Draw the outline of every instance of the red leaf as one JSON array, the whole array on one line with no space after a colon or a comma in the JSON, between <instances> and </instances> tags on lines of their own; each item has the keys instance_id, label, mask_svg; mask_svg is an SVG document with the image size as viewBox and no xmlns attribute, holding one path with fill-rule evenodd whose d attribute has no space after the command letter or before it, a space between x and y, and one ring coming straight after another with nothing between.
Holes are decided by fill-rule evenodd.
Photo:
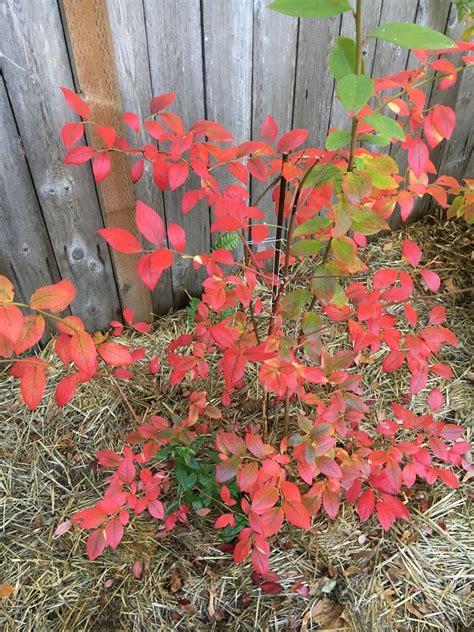
<instances>
[{"instance_id":1,"label":"red leaf","mask_svg":"<svg viewBox=\"0 0 474 632\"><path fill-rule=\"evenodd\" d=\"M227 388L230 389L238 382L242 379L245 371L246 361L245 356L236 348L226 349L223 355L223 370L224 378Z\"/></svg>"},{"instance_id":2,"label":"red leaf","mask_svg":"<svg viewBox=\"0 0 474 632\"><path fill-rule=\"evenodd\" d=\"M456 489L459 487L459 481L455 474L448 470L439 468L437 471L437 473L442 482L443 482L450 487Z\"/></svg>"},{"instance_id":3,"label":"red leaf","mask_svg":"<svg viewBox=\"0 0 474 632\"><path fill-rule=\"evenodd\" d=\"M105 548L106 544L106 533L105 529L97 529L90 534L87 539L86 546L86 551L88 558L92 561L101 555Z\"/></svg>"},{"instance_id":4,"label":"red leaf","mask_svg":"<svg viewBox=\"0 0 474 632\"><path fill-rule=\"evenodd\" d=\"M260 138L265 142L272 144L278 134L278 127L273 117L269 114L264 119L260 128Z\"/></svg>"},{"instance_id":5,"label":"red leaf","mask_svg":"<svg viewBox=\"0 0 474 632\"><path fill-rule=\"evenodd\" d=\"M120 464L117 469L117 473L121 481L127 484L129 484L133 482L135 478L136 470L135 466L131 458L123 458Z\"/></svg>"},{"instance_id":6,"label":"red leaf","mask_svg":"<svg viewBox=\"0 0 474 632\"><path fill-rule=\"evenodd\" d=\"M170 168L168 176L169 180L170 189L173 191L180 187L183 183L187 180L189 172L188 164L183 162L174 165Z\"/></svg>"},{"instance_id":7,"label":"red leaf","mask_svg":"<svg viewBox=\"0 0 474 632\"><path fill-rule=\"evenodd\" d=\"M234 138L221 124L211 121L203 120L199 120L192 125L190 131L195 132L197 139L201 136L206 136L211 139L221 142L226 142L234 140Z\"/></svg>"},{"instance_id":8,"label":"red leaf","mask_svg":"<svg viewBox=\"0 0 474 632\"><path fill-rule=\"evenodd\" d=\"M152 254L146 254L140 258L137 264L136 270L138 275L144 284L151 290L155 289L156 285L160 278L163 271L164 270L153 267Z\"/></svg>"},{"instance_id":9,"label":"red leaf","mask_svg":"<svg viewBox=\"0 0 474 632\"><path fill-rule=\"evenodd\" d=\"M95 507L93 507L81 511L77 513L72 516L72 522L79 525L81 528L88 529L94 529L101 525L107 518L107 515L102 511Z\"/></svg>"},{"instance_id":10,"label":"red leaf","mask_svg":"<svg viewBox=\"0 0 474 632\"><path fill-rule=\"evenodd\" d=\"M446 461L448 456L448 452L447 447L443 440L437 437L430 437L429 441L429 445L434 454L440 459Z\"/></svg>"},{"instance_id":11,"label":"red leaf","mask_svg":"<svg viewBox=\"0 0 474 632\"><path fill-rule=\"evenodd\" d=\"M337 516L339 509L339 505L340 503L338 494L328 489L326 489L323 494L323 505L324 509L329 517L333 519Z\"/></svg>"},{"instance_id":12,"label":"red leaf","mask_svg":"<svg viewBox=\"0 0 474 632\"><path fill-rule=\"evenodd\" d=\"M67 123L62 127L61 131L61 135L64 145L68 149L76 142L81 139L83 135L84 129L83 125L80 123Z\"/></svg>"},{"instance_id":13,"label":"red leaf","mask_svg":"<svg viewBox=\"0 0 474 632\"><path fill-rule=\"evenodd\" d=\"M427 287L433 292L437 292L439 289L441 284L441 280L438 274L430 270L423 269L419 271Z\"/></svg>"},{"instance_id":14,"label":"red leaf","mask_svg":"<svg viewBox=\"0 0 474 632\"><path fill-rule=\"evenodd\" d=\"M183 252L186 247L186 237L184 229L178 224L173 223L168 225L167 229L168 239L170 244L174 248L179 252Z\"/></svg>"},{"instance_id":15,"label":"red leaf","mask_svg":"<svg viewBox=\"0 0 474 632\"><path fill-rule=\"evenodd\" d=\"M216 482L220 483L224 483L229 481L235 477L238 471L238 468L240 463L240 459L234 459L228 459L224 460L217 464L216 469Z\"/></svg>"},{"instance_id":16,"label":"red leaf","mask_svg":"<svg viewBox=\"0 0 474 632\"><path fill-rule=\"evenodd\" d=\"M164 93L160 95L152 98L150 105L150 109L152 114L156 114L166 108L173 103L176 99L176 93Z\"/></svg>"},{"instance_id":17,"label":"red leaf","mask_svg":"<svg viewBox=\"0 0 474 632\"><path fill-rule=\"evenodd\" d=\"M254 244L259 244L263 242L268 236L269 232L268 227L264 224L255 224L252 228L252 240Z\"/></svg>"},{"instance_id":18,"label":"red leaf","mask_svg":"<svg viewBox=\"0 0 474 632\"><path fill-rule=\"evenodd\" d=\"M87 120L89 115L90 109L87 103L85 103L81 97L71 90L61 86L61 90L69 107L71 107L79 116L85 120Z\"/></svg>"},{"instance_id":19,"label":"red leaf","mask_svg":"<svg viewBox=\"0 0 474 632\"><path fill-rule=\"evenodd\" d=\"M277 149L277 153L287 153L303 144L308 137L309 131L305 129L295 129L283 135L278 142Z\"/></svg>"},{"instance_id":20,"label":"red leaf","mask_svg":"<svg viewBox=\"0 0 474 632\"><path fill-rule=\"evenodd\" d=\"M299 488L294 483L287 481L281 481L281 492L285 500L292 501L296 501L301 502L301 494Z\"/></svg>"},{"instance_id":21,"label":"red leaf","mask_svg":"<svg viewBox=\"0 0 474 632\"><path fill-rule=\"evenodd\" d=\"M137 200L135 217L137 226L141 234L150 242L159 247L162 246L165 236L165 226L163 221L159 215L150 207L139 200Z\"/></svg>"},{"instance_id":22,"label":"red leaf","mask_svg":"<svg viewBox=\"0 0 474 632\"><path fill-rule=\"evenodd\" d=\"M110 172L111 166L110 158L108 152L101 152L96 154L92 164L92 168L95 180L97 184L101 183L105 179L106 179Z\"/></svg>"},{"instance_id":23,"label":"red leaf","mask_svg":"<svg viewBox=\"0 0 474 632\"><path fill-rule=\"evenodd\" d=\"M408 321L413 327L416 326L418 320L418 316L416 311L411 305L407 304L405 304L403 309L406 317Z\"/></svg>"},{"instance_id":24,"label":"red leaf","mask_svg":"<svg viewBox=\"0 0 474 632\"><path fill-rule=\"evenodd\" d=\"M233 555L233 562L237 563L241 562L246 559L251 550L252 542L250 538L246 538L238 541L234 548Z\"/></svg>"},{"instance_id":25,"label":"red leaf","mask_svg":"<svg viewBox=\"0 0 474 632\"><path fill-rule=\"evenodd\" d=\"M384 289L394 284L398 277L398 270L394 269L383 269L377 271L374 276L373 281L373 289Z\"/></svg>"},{"instance_id":26,"label":"red leaf","mask_svg":"<svg viewBox=\"0 0 474 632\"><path fill-rule=\"evenodd\" d=\"M140 125L138 116L135 113L131 112L125 112L123 115L123 119L126 124L136 133L140 132L139 131Z\"/></svg>"},{"instance_id":27,"label":"red leaf","mask_svg":"<svg viewBox=\"0 0 474 632\"><path fill-rule=\"evenodd\" d=\"M152 517L160 520L164 519L165 514L165 510L164 506L162 502L156 499L156 500L149 502L147 508Z\"/></svg>"},{"instance_id":28,"label":"red leaf","mask_svg":"<svg viewBox=\"0 0 474 632\"><path fill-rule=\"evenodd\" d=\"M264 513L268 509L272 507L278 502L279 498L279 492L277 488L272 486L266 486L257 490L252 500L252 509L257 513Z\"/></svg>"},{"instance_id":29,"label":"red leaf","mask_svg":"<svg viewBox=\"0 0 474 632\"><path fill-rule=\"evenodd\" d=\"M96 457L99 464L105 467L117 467L122 461L121 457L111 450L104 450L96 453Z\"/></svg>"},{"instance_id":30,"label":"red leaf","mask_svg":"<svg viewBox=\"0 0 474 632\"><path fill-rule=\"evenodd\" d=\"M400 207L400 213L402 221L405 222L411 213L413 209L414 203L414 197L409 191L403 190L398 193L397 198L398 203Z\"/></svg>"},{"instance_id":31,"label":"red leaf","mask_svg":"<svg viewBox=\"0 0 474 632\"><path fill-rule=\"evenodd\" d=\"M235 524L235 516L232 514L227 513L222 515L217 518L214 524L214 528L218 529L227 527L228 526L233 527Z\"/></svg>"},{"instance_id":32,"label":"red leaf","mask_svg":"<svg viewBox=\"0 0 474 632\"><path fill-rule=\"evenodd\" d=\"M408 151L408 162L410 167L417 178L419 178L424 172L425 174L429 161L429 150L419 136L413 138Z\"/></svg>"},{"instance_id":33,"label":"red leaf","mask_svg":"<svg viewBox=\"0 0 474 632\"><path fill-rule=\"evenodd\" d=\"M58 407L62 407L71 401L74 396L77 386L78 382L78 378L77 374L73 374L63 378L57 385L55 392L55 399Z\"/></svg>"},{"instance_id":34,"label":"red leaf","mask_svg":"<svg viewBox=\"0 0 474 632\"><path fill-rule=\"evenodd\" d=\"M386 465L385 472L387 480L394 491L398 493L400 490L402 482L402 474L401 469L398 463L395 459L388 457Z\"/></svg>"},{"instance_id":35,"label":"red leaf","mask_svg":"<svg viewBox=\"0 0 474 632\"><path fill-rule=\"evenodd\" d=\"M157 121L153 121L145 120L144 123L145 128L150 135L154 138L161 142L165 142L168 138L169 134L161 124ZM155 153L156 153L156 149L153 145Z\"/></svg>"},{"instance_id":36,"label":"red leaf","mask_svg":"<svg viewBox=\"0 0 474 632\"><path fill-rule=\"evenodd\" d=\"M6 305L0 306L0 332L15 346L23 328L25 318L21 310L17 306L8 304Z\"/></svg>"},{"instance_id":37,"label":"red leaf","mask_svg":"<svg viewBox=\"0 0 474 632\"><path fill-rule=\"evenodd\" d=\"M164 122L175 134L182 135L184 134L184 125L181 117L176 114L172 112L164 112L159 115L162 122ZM193 134L189 133L191 137L191 139ZM173 152L173 145L172 150Z\"/></svg>"},{"instance_id":38,"label":"red leaf","mask_svg":"<svg viewBox=\"0 0 474 632\"><path fill-rule=\"evenodd\" d=\"M133 373L131 373L128 369L122 368L115 368L113 372L114 376L122 380L128 380L133 378Z\"/></svg>"},{"instance_id":39,"label":"red leaf","mask_svg":"<svg viewBox=\"0 0 474 632\"><path fill-rule=\"evenodd\" d=\"M260 587L262 591L268 594L276 594L280 593L283 589L283 587L278 583L270 581L266 581L262 583Z\"/></svg>"},{"instance_id":40,"label":"red leaf","mask_svg":"<svg viewBox=\"0 0 474 632\"><path fill-rule=\"evenodd\" d=\"M399 518L408 519L409 515L408 511L401 501L395 497L384 494L382 496L382 500L377 501L376 507L377 515L379 522L385 531L388 531L395 519Z\"/></svg>"},{"instance_id":41,"label":"red leaf","mask_svg":"<svg viewBox=\"0 0 474 632\"><path fill-rule=\"evenodd\" d=\"M124 529L122 524L118 517L112 517L108 522L105 528L106 540L106 544L115 549L119 544L123 537L124 533Z\"/></svg>"},{"instance_id":42,"label":"red leaf","mask_svg":"<svg viewBox=\"0 0 474 632\"><path fill-rule=\"evenodd\" d=\"M311 521L309 512L303 504L296 500L284 500L282 505L285 516L289 522L298 527L308 530L311 528Z\"/></svg>"},{"instance_id":43,"label":"red leaf","mask_svg":"<svg viewBox=\"0 0 474 632\"><path fill-rule=\"evenodd\" d=\"M45 328L45 322L43 316L39 314L31 314L24 317L23 326L15 344L15 353L20 356L23 352L32 347L40 340L43 335Z\"/></svg>"},{"instance_id":44,"label":"red leaf","mask_svg":"<svg viewBox=\"0 0 474 632\"><path fill-rule=\"evenodd\" d=\"M143 159L141 159L137 161L131 166L130 174L132 182L134 183L138 182L141 178L143 174L145 162Z\"/></svg>"},{"instance_id":45,"label":"red leaf","mask_svg":"<svg viewBox=\"0 0 474 632\"><path fill-rule=\"evenodd\" d=\"M112 366L127 366L133 363L133 360L130 352L128 348L122 344L110 342L105 342L98 347L98 351L103 360L108 364Z\"/></svg>"},{"instance_id":46,"label":"red leaf","mask_svg":"<svg viewBox=\"0 0 474 632\"><path fill-rule=\"evenodd\" d=\"M382 367L382 371L388 372L393 371L399 369L403 365L405 358L405 353L402 351L398 351L394 350L387 354L387 355L384 359Z\"/></svg>"},{"instance_id":47,"label":"red leaf","mask_svg":"<svg viewBox=\"0 0 474 632\"><path fill-rule=\"evenodd\" d=\"M158 372L160 368L160 364L158 356L154 356L154 357L150 359L148 366L149 366L149 369L152 374L152 375L156 375Z\"/></svg>"},{"instance_id":48,"label":"red leaf","mask_svg":"<svg viewBox=\"0 0 474 632\"><path fill-rule=\"evenodd\" d=\"M35 362L25 363L21 378L20 389L21 395L24 402L28 408L33 409L37 407L41 401L46 387L46 378L45 367L38 359Z\"/></svg>"},{"instance_id":49,"label":"red leaf","mask_svg":"<svg viewBox=\"0 0 474 632\"><path fill-rule=\"evenodd\" d=\"M97 152L93 149L87 146L76 146L69 150L64 159L64 164L79 165L84 163L91 159Z\"/></svg>"},{"instance_id":50,"label":"red leaf","mask_svg":"<svg viewBox=\"0 0 474 632\"><path fill-rule=\"evenodd\" d=\"M67 279L63 279L63 280L55 284L40 288L33 293L30 300L30 304L33 309L47 309L55 313L62 311L67 308L74 299L76 295L76 290L73 284Z\"/></svg>"},{"instance_id":51,"label":"red leaf","mask_svg":"<svg viewBox=\"0 0 474 632\"><path fill-rule=\"evenodd\" d=\"M363 522L367 521L374 511L375 507L375 497L373 492L371 489L367 489L359 498L357 502L356 510L358 514L361 521Z\"/></svg>"},{"instance_id":52,"label":"red leaf","mask_svg":"<svg viewBox=\"0 0 474 632\"><path fill-rule=\"evenodd\" d=\"M109 149L114 145L117 135L115 129L109 126L97 126L96 131L101 138L105 144Z\"/></svg>"},{"instance_id":53,"label":"red leaf","mask_svg":"<svg viewBox=\"0 0 474 632\"><path fill-rule=\"evenodd\" d=\"M430 311L429 318L429 325L437 325L441 324L445 321L446 317L446 307L438 305L433 307Z\"/></svg>"},{"instance_id":54,"label":"red leaf","mask_svg":"<svg viewBox=\"0 0 474 632\"><path fill-rule=\"evenodd\" d=\"M142 252L142 246L134 235L127 230L120 228L104 228L97 231L110 245L114 249L120 252L129 254Z\"/></svg>"},{"instance_id":55,"label":"red leaf","mask_svg":"<svg viewBox=\"0 0 474 632\"><path fill-rule=\"evenodd\" d=\"M428 406L431 411L435 411L442 407L444 402L444 399L439 389L434 387L430 392L427 399Z\"/></svg>"},{"instance_id":56,"label":"red leaf","mask_svg":"<svg viewBox=\"0 0 474 632\"><path fill-rule=\"evenodd\" d=\"M284 517L284 510L280 507L272 507L264 512L260 517L260 528L262 536L267 538L272 536L276 534L281 528L283 523Z\"/></svg>"},{"instance_id":57,"label":"red leaf","mask_svg":"<svg viewBox=\"0 0 474 632\"><path fill-rule=\"evenodd\" d=\"M91 377L95 372L97 364L97 359L95 343L90 335L85 331L81 331L72 336L70 342L70 352L72 360L80 371L89 377Z\"/></svg>"},{"instance_id":58,"label":"red leaf","mask_svg":"<svg viewBox=\"0 0 474 632\"><path fill-rule=\"evenodd\" d=\"M418 245L411 240L405 239L402 245L402 252L403 256L413 267L417 267L420 261L422 256L422 252Z\"/></svg>"},{"instance_id":59,"label":"red leaf","mask_svg":"<svg viewBox=\"0 0 474 632\"><path fill-rule=\"evenodd\" d=\"M316 466L323 474L331 478L342 478L342 472L338 464L334 460L329 458L330 457L322 456L315 459Z\"/></svg>"}]
</instances>

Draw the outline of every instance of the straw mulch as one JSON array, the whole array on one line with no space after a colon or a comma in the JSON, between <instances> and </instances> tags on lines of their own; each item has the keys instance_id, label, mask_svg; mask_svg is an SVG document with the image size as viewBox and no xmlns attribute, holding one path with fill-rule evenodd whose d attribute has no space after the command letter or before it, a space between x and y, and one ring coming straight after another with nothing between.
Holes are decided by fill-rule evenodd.
<instances>
[{"instance_id":1,"label":"straw mulch","mask_svg":"<svg viewBox=\"0 0 474 632\"><path fill-rule=\"evenodd\" d=\"M2 601L1 631L5 632L101 631L210 630L352 630L357 632L406 630L425 631L471 630L474 603L472 594L474 541L468 479L455 492L441 486L414 488L414 505L430 504L425 512L413 510L413 522L398 524L386 535L373 520L362 526L347 506L334 522L319 516L311 534L288 528L277 540L271 566L280 574L284 591L277 595L265 595L251 583L249 565L233 566L228 555L219 551L219 540L210 520L193 518L190 524L158 542L154 522L144 517L137 519L116 551L109 550L93 563L85 558L84 533L73 529L60 537L53 537L56 526L76 511L97 501L103 484L103 471L96 469L94 451L120 445L120 436L134 425L115 381L106 376L82 387L72 404L58 412L53 402L53 383L40 408L30 413L19 402L17 387L12 378L0 379L0 480L3 568L0 581L12 584L16 592ZM431 261L445 279L448 324L457 332L461 346L445 353L456 378L442 388L447 402L439 417L465 426L471 433L473 376L469 363L474 334L470 319L468 294L455 292L470 285L470 240L463 223L442 224L429 219L410 228L408 235L423 246L425 262ZM183 407L179 392L160 386L160 381L144 375L135 383L119 383L140 417L152 413L168 414ZM364 368L377 411L384 411L405 391L408 377L403 371L386 376L370 360ZM187 327L185 313L160 318L153 336L134 336L136 344L163 355L169 340ZM380 240L369 246L370 260L374 267L399 262L402 232ZM346 340L336 332L326 340L333 351ZM305 596L291 590L299 580L307 588ZM415 398L414 407L422 409L426 393ZM53 357L50 344L42 352L45 358ZM210 380L207 388L212 397L217 388ZM259 418L254 410L247 414Z\"/></svg>"}]
</instances>

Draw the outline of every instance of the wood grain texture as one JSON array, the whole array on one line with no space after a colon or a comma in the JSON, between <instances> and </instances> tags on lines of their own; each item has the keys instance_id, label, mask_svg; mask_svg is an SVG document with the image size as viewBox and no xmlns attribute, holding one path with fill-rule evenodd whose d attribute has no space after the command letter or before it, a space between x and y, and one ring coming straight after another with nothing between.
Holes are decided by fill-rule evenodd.
<instances>
[{"instance_id":1,"label":"wood grain texture","mask_svg":"<svg viewBox=\"0 0 474 632\"><path fill-rule=\"evenodd\" d=\"M119 136L123 136L122 113L122 106L117 77L106 4L105 0L60 0L65 30L73 63L73 68L77 86L90 107L90 119L102 125L108 125L115 128ZM118 226L137 234L134 220L135 196L129 175L130 161L126 155L113 152L111 156L112 167L110 175L97 187L103 216L106 226ZM138 319L148 320L152 311L150 292L137 278L135 269L138 255L125 255L112 250L112 257L122 306L132 306ZM91 146L100 149L103 145L93 126L89 126L87 136Z\"/></svg>"},{"instance_id":2,"label":"wood grain texture","mask_svg":"<svg viewBox=\"0 0 474 632\"><path fill-rule=\"evenodd\" d=\"M201 31L201 14L199 0L162 0L158 3L154 0L144 0L145 16L153 94L157 95L167 92L175 92L178 97L172 109L183 118L185 126L189 127L194 121L205 118L205 99ZM167 191L164 195L167 221L182 225L187 235L187 252L192 254L210 252L209 213L207 205L200 203L187 215L182 215L180 202L185 191L200 187L197 179L192 175L187 183L174 192ZM172 268L174 303L175 307L181 307L188 302L188 294L197 295L201 294L202 272L194 270L189 261L176 260Z\"/></svg>"},{"instance_id":3,"label":"wood grain texture","mask_svg":"<svg viewBox=\"0 0 474 632\"><path fill-rule=\"evenodd\" d=\"M131 111L137 114L142 121L150 114L149 104L152 97L151 81L144 13L142 0L128 0L124 2L117 0L108 0L107 4L119 86L124 111ZM159 213L162 219L166 220L162 191L154 184L149 162L146 162L145 172L140 181L135 184L136 197L147 204ZM166 313L173 307L173 295L171 271L165 269L152 295L153 310L157 315ZM155 142L141 126L138 136L125 124L125 133L132 146L143 146L147 143ZM154 247L145 241L149 249Z\"/></svg>"},{"instance_id":4,"label":"wood grain texture","mask_svg":"<svg viewBox=\"0 0 474 632\"><path fill-rule=\"evenodd\" d=\"M2 149L0 156L0 273L10 278L15 285L17 299L26 303L38 286L54 283L60 280L59 272L26 160L16 126L3 79L0 74L0 135L2 139Z\"/></svg>"},{"instance_id":5,"label":"wood grain texture","mask_svg":"<svg viewBox=\"0 0 474 632\"><path fill-rule=\"evenodd\" d=\"M253 48L252 131L252 138L259 141L259 129L265 117L271 113L279 127L280 135L292 128L295 68L298 27L298 19L266 9L266 0L254 0ZM270 193L258 204L265 214L265 220L269 223L275 224L274 206ZM257 199L267 185L252 178L251 189L253 202ZM275 228L270 228L270 238L274 237Z\"/></svg>"},{"instance_id":6,"label":"wood grain texture","mask_svg":"<svg viewBox=\"0 0 474 632\"><path fill-rule=\"evenodd\" d=\"M330 106L333 97L334 81L329 69L327 62L328 55L340 30L341 17L337 16L322 21L313 19L301 20L300 26L297 59L295 97L293 120L293 127L298 128L302 127L310 130L307 145L314 147L323 147L330 121Z\"/></svg>"},{"instance_id":7,"label":"wood grain texture","mask_svg":"<svg viewBox=\"0 0 474 632\"><path fill-rule=\"evenodd\" d=\"M37 195L61 276L72 280L78 290L78 298L75 303L75 313L81 316L89 329L103 328L118 314L119 304L114 277L107 247L96 232L103 225L94 184L89 168L70 168L63 165L65 151L60 138L60 130L63 124L75 118L59 91L60 86L73 87L71 71L56 0L45 0L41 2L17 2L9 0L2 3L2 16L0 22L0 63ZM35 206L26 208L24 213L34 218Z\"/></svg>"}]
</instances>

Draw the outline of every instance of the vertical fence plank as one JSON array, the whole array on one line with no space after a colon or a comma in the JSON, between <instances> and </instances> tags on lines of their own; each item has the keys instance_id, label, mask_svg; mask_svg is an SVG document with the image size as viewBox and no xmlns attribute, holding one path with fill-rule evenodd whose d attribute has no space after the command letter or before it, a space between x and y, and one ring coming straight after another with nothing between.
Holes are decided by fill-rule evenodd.
<instances>
[{"instance_id":1,"label":"vertical fence plank","mask_svg":"<svg viewBox=\"0 0 474 632\"><path fill-rule=\"evenodd\" d=\"M233 135L236 143L249 139L251 135L252 81L253 0L241 0L237 3L215 2L211 0L202 0L202 24L204 40L204 58L206 115L208 119L218 121ZM218 181L222 193L230 184L240 184L224 166L213 172ZM216 242L222 233L211 233L211 244Z\"/></svg>"},{"instance_id":2,"label":"vertical fence plank","mask_svg":"<svg viewBox=\"0 0 474 632\"><path fill-rule=\"evenodd\" d=\"M142 121L150 114L149 106L152 94L144 11L142 0L128 0L122 3L115 0L108 0L107 4L119 84L124 111L136 112ZM162 193L153 181L150 165L146 161L146 169L142 178L135 186L136 197L153 208L165 219L165 213ZM153 311L158 314L166 313L173 305L173 297L171 271L169 269L164 271L152 295ZM142 127L138 136L125 126L126 135L133 146L142 146L153 141Z\"/></svg>"},{"instance_id":3,"label":"vertical fence plank","mask_svg":"<svg viewBox=\"0 0 474 632\"><path fill-rule=\"evenodd\" d=\"M145 0L144 5L153 93L177 92L177 99L173 108L183 119L185 126L189 127L194 121L205 118L200 4L198 0L162 0L158 3L154 0ZM182 214L180 204L181 198L185 191L199 186L197 178L191 176L188 183L174 192L167 191L164 195L167 221L182 224L187 236L187 252L194 254L208 252L210 247L208 206L200 202L187 216ZM201 291L202 273L193 269L189 261L180 260L173 263L172 272L175 307L181 307L188 302L187 293L198 295Z\"/></svg>"},{"instance_id":4,"label":"vertical fence plank","mask_svg":"<svg viewBox=\"0 0 474 632\"><path fill-rule=\"evenodd\" d=\"M0 135L2 139L2 149L0 157L0 273L10 278L14 284L18 300L28 301L33 291L39 286L59 281L59 273L29 171L17 132L13 114L11 110L4 82L0 74Z\"/></svg>"},{"instance_id":5,"label":"vertical fence plank","mask_svg":"<svg viewBox=\"0 0 474 632\"><path fill-rule=\"evenodd\" d=\"M91 119L103 125L109 125L115 128L120 136L124 134L121 117L122 107L117 79L106 4L104 0L83 0L79 3L74 0L60 0L77 85L91 107ZM135 198L129 174L130 161L126 155L112 152L111 159L112 167L110 175L97 187L103 216L106 226L119 226L136 233L134 220ZM151 299L149 291L137 279L135 268L139 256L125 255L112 250L112 255L122 306L133 306L137 317L141 319L149 319L151 310ZM104 146L92 125L88 129L88 136L94 147Z\"/></svg>"},{"instance_id":6,"label":"vertical fence plank","mask_svg":"<svg viewBox=\"0 0 474 632\"><path fill-rule=\"evenodd\" d=\"M95 188L89 169L65 168L62 161L65 153L60 137L61 125L75 118L65 103L59 90L60 86L72 87L72 77L56 0L44 0L40 2L16 2L9 0L2 5L0 49L0 63L36 192L46 224L61 276L72 280L79 292L75 305L75 313L81 316L89 329L106 327L111 319L116 317L119 307L114 276L107 247L96 231L103 226ZM34 208L28 208L28 215L34 216Z\"/></svg>"},{"instance_id":7,"label":"vertical fence plank","mask_svg":"<svg viewBox=\"0 0 474 632\"><path fill-rule=\"evenodd\" d=\"M322 20L310 19L301 19L298 46L296 76L295 100L293 120L293 127L309 129L308 146L321 147L324 143L329 125L331 104L333 96L334 82L327 63L327 56L334 43L336 37L339 33L341 18L339 16Z\"/></svg>"},{"instance_id":8,"label":"vertical fence plank","mask_svg":"<svg viewBox=\"0 0 474 632\"><path fill-rule=\"evenodd\" d=\"M266 0L255 0L254 5L253 67L252 110L252 138L258 141L260 126L266 115L270 114L275 118L281 134L291 129L293 109L298 23L297 19L266 9ZM260 202L259 207L265 212L265 222L276 224L274 207L269 194ZM253 203L263 191L268 183L264 184L252 178L252 197ZM274 236L275 228L270 230L270 239Z\"/></svg>"}]
</instances>

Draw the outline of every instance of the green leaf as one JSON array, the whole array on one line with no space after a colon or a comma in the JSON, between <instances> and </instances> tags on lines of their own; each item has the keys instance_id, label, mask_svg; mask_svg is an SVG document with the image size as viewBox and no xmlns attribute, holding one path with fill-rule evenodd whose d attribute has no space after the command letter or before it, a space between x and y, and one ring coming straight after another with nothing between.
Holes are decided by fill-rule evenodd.
<instances>
[{"instance_id":1,"label":"green leaf","mask_svg":"<svg viewBox=\"0 0 474 632\"><path fill-rule=\"evenodd\" d=\"M362 118L369 125L381 134L389 138L395 138L402 141L405 141L405 134L398 122L386 116L379 114L370 114Z\"/></svg>"},{"instance_id":2,"label":"green leaf","mask_svg":"<svg viewBox=\"0 0 474 632\"><path fill-rule=\"evenodd\" d=\"M325 145L327 150L331 151L339 149L350 143L351 137L351 133L346 131L340 130L336 130L327 136Z\"/></svg>"},{"instance_id":3,"label":"green leaf","mask_svg":"<svg viewBox=\"0 0 474 632\"><path fill-rule=\"evenodd\" d=\"M363 198L367 197L372 191L372 181L367 172L356 170L346 173L343 178L342 188L347 198L351 204L357 206Z\"/></svg>"},{"instance_id":4,"label":"green leaf","mask_svg":"<svg viewBox=\"0 0 474 632\"><path fill-rule=\"evenodd\" d=\"M281 301L281 308L284 318L288 319L297 318L304 305L311 300L312 295L307 289L297 289L286 294Z\"/></svg>"},{"instance_id":5,"label":"green leaf","mask_svg":"<svg viewBox=\"0 0 474 632\"><path fill-rule=\"evenodd\" d=\"M305 18L324 18L336 16L344 12L353 10L348 0L276 0L267 6L268 8L287 15Z\"/></svg>"},{"instance_id":6,"label":"green leaf","mask_svg":"<svg viewBox=\"0 0 474 632\"><path fill-rule=\"evenodd\" d=\"M313 256L319 253L323 246L322 241L309 239L307 240L301 240L297 242L292 246L291 251L292 256Z\"/></svg>"},{"instance_id":7,"label":"green leaf","mask_svg":"<svg viewBox=\"0 0 474 632\"><path fill-rule=\"evenodd\" d=\"M386 221L375 212L367 208L356 209L353 215L351 229L365 235L370 235L375 234L383 230L389 230L390 228Z\"/></svg>"},{"instance_id":8,"label":"green leaf","mask_svg":"<svg viewBox=\"0 0 474 632\"><path fill-rule=\"evenodd\" d=\"M344 107L348 113L358 113L364 105L369 101L374 92L374 83L370 78L365 75L350 74L345 76L337 82L336 91L337 95L340 99Z\"/></svg>"},{"instance_id":9,"label":"green leaf","mask_svg":"<svg viewBox=\"0 0 474 632\"><path fill-rule=\"evenodd\" d=\"M329 67L331 72L337 81L338 81L348 74L353 74L355 69L356 54L356 45L353 39L341 36L338 36L331 51L329 58ZM364 74L364 69L362 69L362 74Z\"/></svg>"},{"instance_id":10,"label":"green leaf","mask_svg":"<svg viewBox=\"0 0 474 632\"><path fill-rule=\"evenodd\" d=\"M345 236L341 237L333 238L331 249L336 260L342 269L352 273L367 269L365 265L357 256L354 241L348 237Z\"/></svg>"},{"instance_id":11,"label":"green leaf","mask_svg":"<svg viewBox=\"0 0 474 632\"><path fill-rule=\"evenodd\" d=\"M240 241L239 235L237 231L227 233L223 234L215 243L212 250L223 249L231 251L235 249L239 245Z\"/></svg>"},{"instance_id":12,"label":"green leaf","mask_svg":"<svg viewBox=\"0 0 474 632\"><path fill-rule=\"evenodd\" d=\"M436 50L455 47L455 43L448 37L441 33L423 25L406 22L395 22L378 26L370 32L369 37L378 38L404 48L420 50Z\"/></svg>"},{"instance_id":13,"label":"green leaf","mask_svg":"<svg viewBox=\"0 0 474 632\"><path fill-rule=\"evenodd\" d=\"M332 223L329 218L317 215L311 218L304 222L296 228L293 232L293 236L296 237L315 233L321 230L328 228Z\"/></svg>"},{"instance_id":14,"label":"green leaf","mask_svg":"<svg viewBox=\"0 0 474 632\"><path fill-rule=\"evenodd\" d=\"M372 134L366 133L358 137L359 142L363 142L377 146L383 147L391 144L390 139L382 135L378 134Z\"/></svg>"},{"instance_id":15,"label":"green leaf","mask_svg":"<svg viewBox=\"0 0 474 632\"><path fill-rule=\"evenodd\" d=\"M308 312L303 315L302 321L302 329L305 336L313 336L319 334L318 330L321 328L322 324L321 318L316 313L312 312Z\"/></svg>"},{"instance_id":16,"label":"green leaf","mask_svg":"<svg viewBox=\"0 0 474 632\"><path fill-rule=\"evenodd\" d=\"M318 165L313 168L305 183L307 186L312 185L319 186L333 179L335 188L337 188L341 181L342 177L342 173L341 169L332 164L325 163L327 164Z\"/></svg>"}]
</instances>

